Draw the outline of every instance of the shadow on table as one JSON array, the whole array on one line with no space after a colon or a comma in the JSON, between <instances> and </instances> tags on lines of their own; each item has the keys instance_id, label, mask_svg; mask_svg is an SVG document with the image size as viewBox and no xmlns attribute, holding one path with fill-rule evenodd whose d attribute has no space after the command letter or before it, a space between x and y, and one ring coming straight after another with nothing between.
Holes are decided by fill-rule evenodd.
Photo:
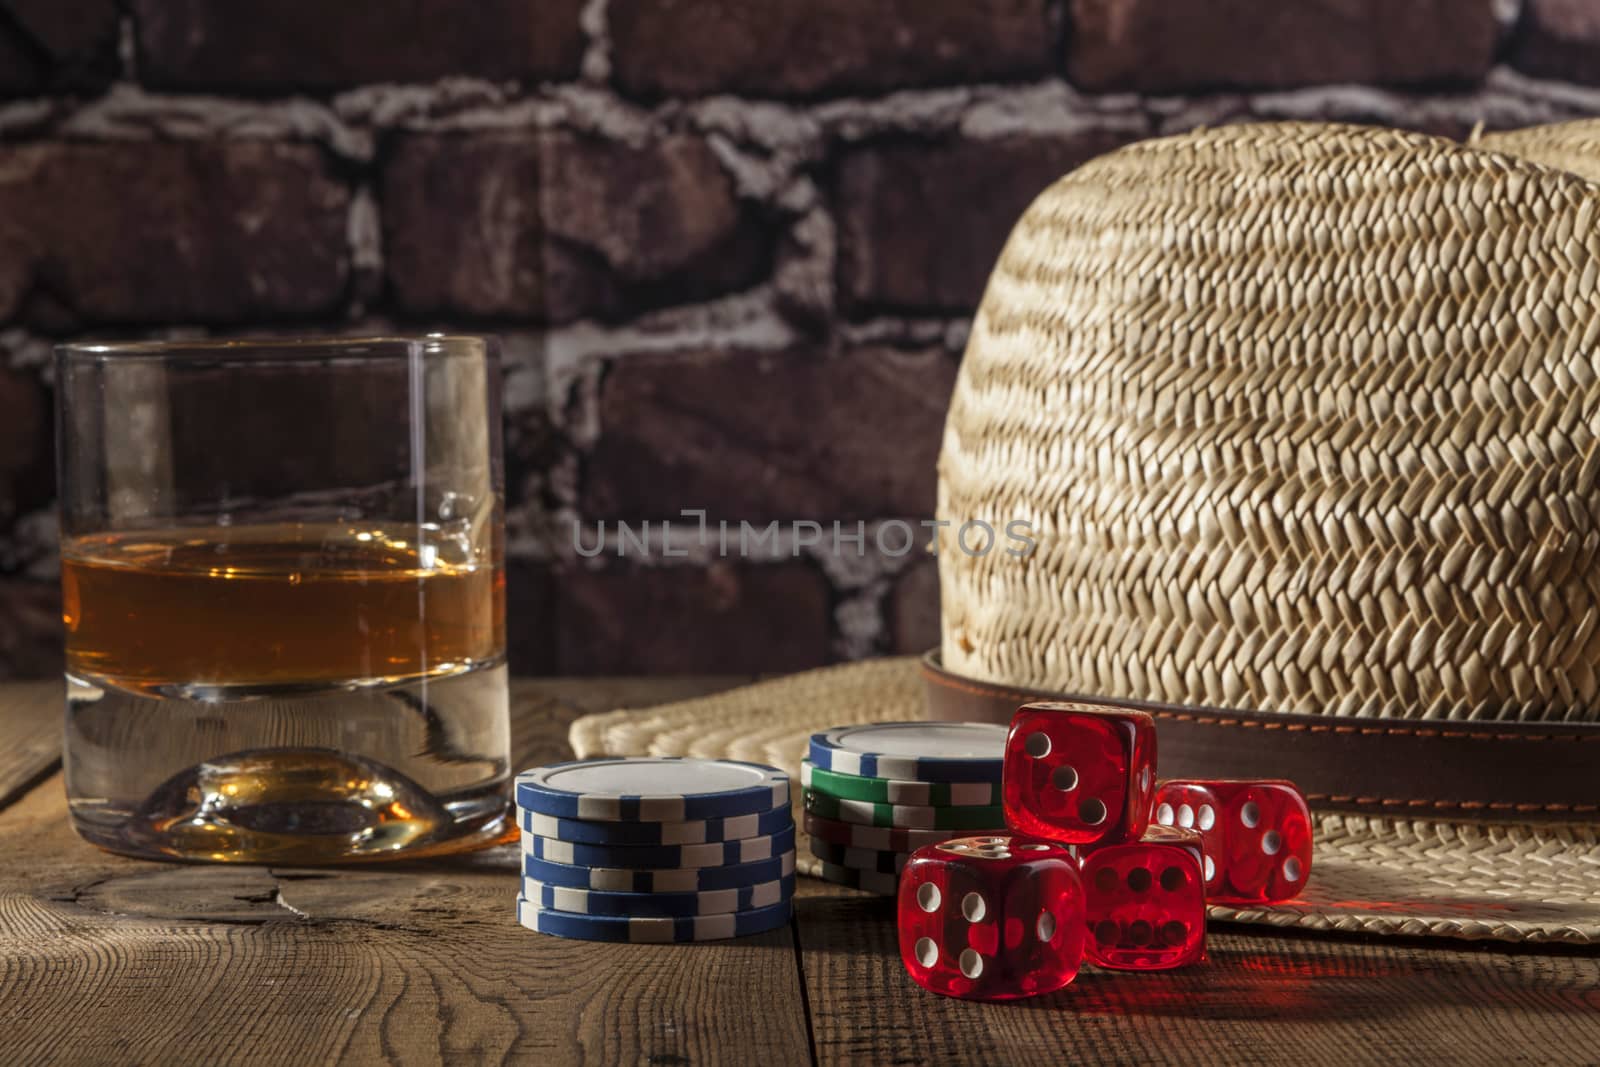
<instances>
[{"instance_id":1,"label":"shadow on table","mask_svg":"<svg viewBox=\"0 0 1600 1067\"><path fill-rule=\"evenodd\" d=\"M1085 1015L1277 1021L1384 1020L1413 1012L1419 1003L1470 1009L1479 1004L1483 988L1470 974L1486 968L1505 981L1504 953L1483 951L1484 946L1397 938L1328 938L1236 926L1213 926L1207 962L1173 971L1142 973L1102 970L1087 964L1070 987L1054 994L1008 1003L1007 1007ZM914 988L899 962L894 901L880 896L799 898L796 911L808 979L871 985L893 980ZM1592 1010L1591 990L1575 987L1559 996L1570 1010ZM1523 956L1528 984L1539 984L1540 960ZM961 1003L929 994L929 1006L952 1011Z\"/></svg>"},{"instance_id":2,"label":"shadow on table","mask_svg":"<svg viewBox=\"0 0 1600 1067\"><path fill-rule=\"evenodd\" d=\"M1205 963L1174 971L1141 973L1102 970L1086 965L1072 985L1058 993L1017 1003L1027 1010L1071 1011L1078 1015L1174 1017L1221 1020L1308 1021L1338 1017L1347 1021L1380 1020L1406 1010L1412 998L1393 994L1426 971L1401 962L1367 957L1328 957L1260 951L1214 950ZM1471 996L1463 996L1461 1004L1472 1003Z\"/></svg>"}]
</instances>

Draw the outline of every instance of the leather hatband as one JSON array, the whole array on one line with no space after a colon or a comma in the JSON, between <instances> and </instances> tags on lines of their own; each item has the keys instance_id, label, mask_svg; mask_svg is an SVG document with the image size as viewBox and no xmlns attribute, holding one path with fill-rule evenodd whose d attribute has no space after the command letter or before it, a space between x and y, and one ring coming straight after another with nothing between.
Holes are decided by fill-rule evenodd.
<instances>
[{"instance_id":1,"label":"leather hatband","mask_svg":"<svg viewBox=\"0 0 1600 1067\"><path fill-rule=\"evenodd\" d=\"M1160 778L1286 778L1295 782L1315 809L1376 815L1508 821L1542 819L1600 822L1600 724L1359 718L1212 709L1110 699L1005 686L965 678L944 669L936 649L923 658L927 714L932 720L1009 722L1019 705L1037 700L1069 700L1097 706L1146 711L1156 719Z\"/></svg>"}]
</instances>

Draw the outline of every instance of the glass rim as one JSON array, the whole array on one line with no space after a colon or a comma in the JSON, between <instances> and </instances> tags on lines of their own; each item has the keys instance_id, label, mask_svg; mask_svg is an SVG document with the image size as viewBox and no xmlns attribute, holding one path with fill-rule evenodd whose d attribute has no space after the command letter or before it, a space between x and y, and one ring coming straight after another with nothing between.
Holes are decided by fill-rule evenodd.
<instances>
[{"instance_id":1,"label":"glass rim","mask_svg":"<svg viewBox=\"0 0 1600 1067\"><path fill-rule=\"evenodd\" d=\"M210 362L236 360L243 363L267 355L280 360L319 360L331 358L379 361L411 357L419 346L424 356L488 356L494 352L499 341L492 335L434 333L414 336L387 334L341 336L311 336L215 338L127 341L84 341L59 344L54 349L57 359L70 360L134 359L178 362L190 360Z\"/></svg>"}]
</instances>

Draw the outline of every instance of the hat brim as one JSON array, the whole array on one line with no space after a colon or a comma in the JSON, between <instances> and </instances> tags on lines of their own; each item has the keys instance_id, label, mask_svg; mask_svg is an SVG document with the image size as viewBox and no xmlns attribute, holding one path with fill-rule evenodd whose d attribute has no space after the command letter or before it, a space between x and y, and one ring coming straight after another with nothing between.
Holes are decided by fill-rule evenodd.
<instances>
[{"instance_id":1,"label":"hat brim","mask_svg":"<svg viewBox=\"0 0 1600 1067\"><path fill-rule=\"evenodd\" d=\"M1304 895L1280 904L1245 908L1212 905L1208 915L1215 921L1342 933L1600 946L1600 825L1574 822L1486 823L1385 818L1318 812L1311 877ZM733 689L710 697L583 717L571 726L570 740L577 755L677 755L748 760L778 766L797 779L810 734L839 724L924 718L924 691L917 657L896 657L816 670ZM821 870L801 834L796 862L800 872L815 875Z\"/></svg>"}]
</instances>

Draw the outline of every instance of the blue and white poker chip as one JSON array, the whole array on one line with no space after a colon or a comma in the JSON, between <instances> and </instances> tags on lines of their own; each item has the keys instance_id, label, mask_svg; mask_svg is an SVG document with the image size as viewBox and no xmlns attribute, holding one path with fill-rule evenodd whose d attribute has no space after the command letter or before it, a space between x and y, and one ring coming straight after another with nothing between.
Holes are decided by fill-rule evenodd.
<instances>
[{"instance_id":1,"label":"blue and white poker chip","mask_svg":"<svg viewBox=\"0 0 1600 1067\"><path fill-rule=\"evenodd\" d=\"M518 811L518 824L525 833L555 840L603 845L677 845L732 841L746 838L768 836L792 825L792 809L787 805L764 812L710 819L675 822L639 822L593 821L560 818L531 811Z\"/></svg>"},{"instance_id":2,"label":"blue and white poker chip","mask_svg":"<svg viewBox=\"0 0 1600 1067\"><path fill-rule=\"evenodd\" d=\"M740 912L677 918L597 916L546 910L533 901L519 897L517 903L518 918L522 925L537 932L568 938L594 941L652 943L709 941L762 933L787 925L791 916L791 903L787 900L768 906Z\"/></svg>"},{"instance_id":3,"label":"blue and white poker chip","mask_svg":"<svg viewBox=\"0 0 1600 1067\"><path fill-rule=\"evenodd\" d=\"M790 780L786 774L768 766L737 761L665 757L620 757L557 763L518 774L515 783L516 803L524 810L563 819L639 822L682 822L761 813L790 804Z\"/></svg>"},{"instance_id":4,"label":"blue and white poker chip","mask_svg":"<svg viewBox=\"0 0 1600 1067\"><path fill-rule=\"evenodd\" d=\"M608 892L646 893L694 893L738 888L782 879L795 873L795 853L791 849L775 858L721 867L658 869L633 869L571 865L543 859L523 853L523 875L548 885Z\"/></svg>"},{"instance_id":5,"label":"blue and white poker chip","mask_svg":"<svg viewBox=\"0 0 1600 1067\"><path fill-rule=\"evenodd\" d=\"M627 845L609 846L557 840L523 832L521 838L523 854L568 865L616 868L700 868L742 864L776 857L794 848L795 830L792 823L774 834L731 841L688 845Z\"/></svg>"},{"instance_id":6,"label":"blue and white poker chip","mask_svg":"<svg viewBox=\"0 0 1600 1067\"><path fill-rule=\"evenodd\" d=\"M818 768L855 776L930 782L1000 782L1008 727L996 724L960 722L894 722L841 727L811 735L809 750L810 760Z\"/></svg>"},{"instance_id":7,"label":"blue and white poker chip","mask_svg":"<svg viewBox=\"0 0 1600 1067\"><path fill-rule=\"evenodd\" d=\"M524 877L522 897L544 909L580 914L632 917L687 917L746 911L781 903L793 897L796 879L792 874L780 879L732 889L687 893L645 893L597 891L548 885L532 878Z\"/></svg>"}]
</instances>

